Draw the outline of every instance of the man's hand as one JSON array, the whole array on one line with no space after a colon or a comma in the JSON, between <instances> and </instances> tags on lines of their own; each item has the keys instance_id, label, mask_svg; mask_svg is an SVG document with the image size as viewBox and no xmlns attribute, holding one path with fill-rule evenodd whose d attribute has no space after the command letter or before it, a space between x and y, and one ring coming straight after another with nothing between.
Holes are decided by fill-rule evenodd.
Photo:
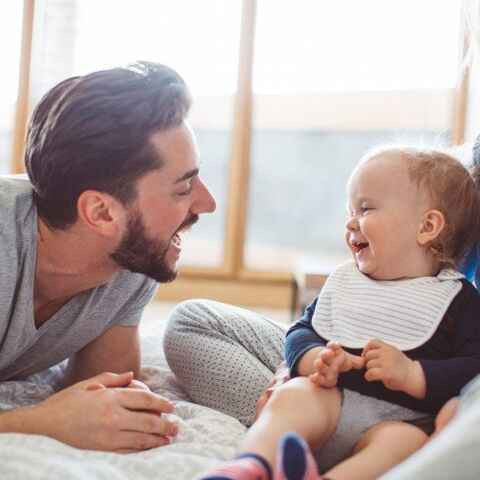
<instances>
[{"instance_id":1,"label":"man's hand","mask_svg":"<svg viewBox=\"0 0 480 480\"><path fill-rule=\"evenodd\" d=\"M368 342L362 353L365 360L366 371L365 378L368 381L380 381L388 388L392 390L401 391L420 399L425 398L426 388L426 382L424 373L420 363L409 358L402 352L395 347L377 339Z\"/></svg>"},{"instance_id":2,"label":"man's hand","mask_svg":"<svg viewBox=\"0 0 480 480\"><path fill-rule=\"evenodd\" d=\"M255 412L255 419L257 419L264 407L267 402L275 390L282 385L287 382L290 378L289 370L286 361L283 361L277 368L273 378L268 384L260 397L257 402Z\"/></svg>"},{"instance_id":3,"label":"man's hand","mask_svg":"<svg viewBox=\"0 0 480 480\"><path fill-rule=\"evenodd\" d=\"M348 371L352 369L363 369L365 363L363 358L349 353L342 348L338 342L329 342L326 347L319 352L317 357L314 361L315 372L308 376L309 380L316 385L320 387L324 387L328 388L336 385L340 373Z\"/></svg>"},{"instance_id":4,"label":"man's hand","mask_svg":"<svg viewBox=\"0 0 480 480\"><path fill-rule=\"evenodd\" d=\"M175 436L178 430L176 425L162 417L162 413L171 413L174 405L167 399L138 387L130 388L133 377L132 372L120 374L104 373L90 379L77 383L42 402L35 407L28 409L28 426L21 430L14 429L2 431L23 431L27 433L36 433L50 436L78 448L122 452L131 452L153 448L170 443L170 437ZM2 425L2 415L0 415L0 428Z\"/></svg>"}]
</instances>

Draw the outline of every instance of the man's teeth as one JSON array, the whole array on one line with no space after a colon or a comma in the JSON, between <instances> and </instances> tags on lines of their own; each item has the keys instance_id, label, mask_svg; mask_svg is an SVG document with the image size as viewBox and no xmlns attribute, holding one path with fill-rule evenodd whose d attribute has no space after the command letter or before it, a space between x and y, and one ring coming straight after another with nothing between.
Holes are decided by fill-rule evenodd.
<instances>
[{"instance_id":1,"label":"man's teeth","mask_svg":"<svg viewBox=\"0 0 480 480\"><path fill-rule=\"evenodd\" d=\"M172 243L178 246L181 244L181 239L179 234L177 232L172 238Z\"/></svg>"}]
</instances>

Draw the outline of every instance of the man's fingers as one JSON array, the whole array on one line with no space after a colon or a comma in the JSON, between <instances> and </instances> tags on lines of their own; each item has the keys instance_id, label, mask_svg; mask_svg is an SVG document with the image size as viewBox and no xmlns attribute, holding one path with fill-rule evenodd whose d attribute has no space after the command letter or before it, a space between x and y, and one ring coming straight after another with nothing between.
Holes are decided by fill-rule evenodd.
<instances>
[{"instance_id":1,"label":"man's fingers","mask_svg":"<svg viewBox=\"0 0 480 480\"><path fill-rule=\"evenodd\" d=\"M107 372L104 372L86 381L86 382L91 383L99 383L103 385L108 388L113 388L124 387L128 385L133 379L133 372L126 372L119 374Z\"/></svg>"},{"instance_id":2,"label":"man's fingers","mask_svg":"<svg viewBox=\"0 0 480 480\"><path fill-rule=\"evenodd\" d=\"M127 388L137 389L141 390L150 391L149 387L147 385L140 381L133 379L127 386Z\"/></svg>"},{"instance_id":3,"label":"man's fingers","mask_svg":"<svg viewBox=\"0 0 480 480\"><path fill-rule=\"evenodd\" d=\"M88 391L101 390L105 390L106 388L103 384L99 383L92 383L86 387L87 392Z\"/></svg>"},{"instance_id":4,"label":"man's fingers","mask_svg":"<svg viewBox=\"0 0 480 480\"><path fill-rule=\"evenodd\" d=\"M126 408L133 410L146 410L150 411L170 413L174 411L174 406L172 402L165 398L148 391L137 389L125 389L117 391L119 395L121 405Z\"/></svg>"},{"instance_id":5,"label":"man's fingers","mask_svg":"<svg viewBox=\"0 0 480 480\"><path fill-rule=\"evenodd\" d=\"M170 436L175 436L178 432L178 426L165 418L152 413L129 411L122 416L122 419L119 425L122 431L133 431L141 433Z\"/></svg>"},{"instance_id":6,"label":"man's fingers","mask_svg":"<svg viewBox=\"0 0 480 480\"><path fill-rule=\"evenodd\" d=\"M116 448L114 448L115 451L123 453L131 453L167 445L171 443L171 438L160 435L125 431L117 433L115 441Z\"/></svg>"}]
</instances>

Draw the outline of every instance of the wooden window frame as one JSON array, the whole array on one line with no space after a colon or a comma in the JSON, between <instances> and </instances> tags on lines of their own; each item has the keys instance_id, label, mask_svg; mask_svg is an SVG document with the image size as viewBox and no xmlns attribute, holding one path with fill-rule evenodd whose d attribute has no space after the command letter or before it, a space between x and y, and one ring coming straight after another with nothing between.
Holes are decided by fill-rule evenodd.
<instances>
[{"instance_id":1,"label":"wooden window frame","mask_svg":"<svg viewBox=\"0 0 480 480\"><path fill-rule=\"evenodd\" d=\"M253 89L252 88L257 0L243 0L242 5L237 91L235 97L231 152L229 170L225 233L225 249L223 266L216 268L182 267L178 279L171 284L162 286L159 290L158 298L177 300L195 297L205 297L235 303L287 308L292 306L293 275L289 272L275 271L256 271L245 267L244 259L251 151ZM24 0L20 68L18 95L13 137L12 170L15 173L23 172L23 152L29 106L29 90L35 4L35 0ZM456 143L461 143L464 137L468 97L468 69L462 70L454 106L453 135Z\"/></svg>"}]
</instances>

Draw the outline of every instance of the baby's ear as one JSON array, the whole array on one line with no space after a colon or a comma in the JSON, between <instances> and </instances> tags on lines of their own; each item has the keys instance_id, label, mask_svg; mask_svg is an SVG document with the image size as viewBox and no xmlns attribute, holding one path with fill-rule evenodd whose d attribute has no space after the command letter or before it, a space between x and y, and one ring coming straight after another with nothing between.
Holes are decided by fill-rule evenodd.
<instances>
[{"instance_id":1,"label":"baby's ear","mask_svg":"<svg viewBox=\"0 0 480 480\"><path fill-rule=\"evenodd\" d=\"M422 215L419 231L417 238L419 245L427 245L433 242L440 234L443 230L445 226L445 219L443 213L435 209L433 209L426 212Z\"/></svg>"}]
</instances>

